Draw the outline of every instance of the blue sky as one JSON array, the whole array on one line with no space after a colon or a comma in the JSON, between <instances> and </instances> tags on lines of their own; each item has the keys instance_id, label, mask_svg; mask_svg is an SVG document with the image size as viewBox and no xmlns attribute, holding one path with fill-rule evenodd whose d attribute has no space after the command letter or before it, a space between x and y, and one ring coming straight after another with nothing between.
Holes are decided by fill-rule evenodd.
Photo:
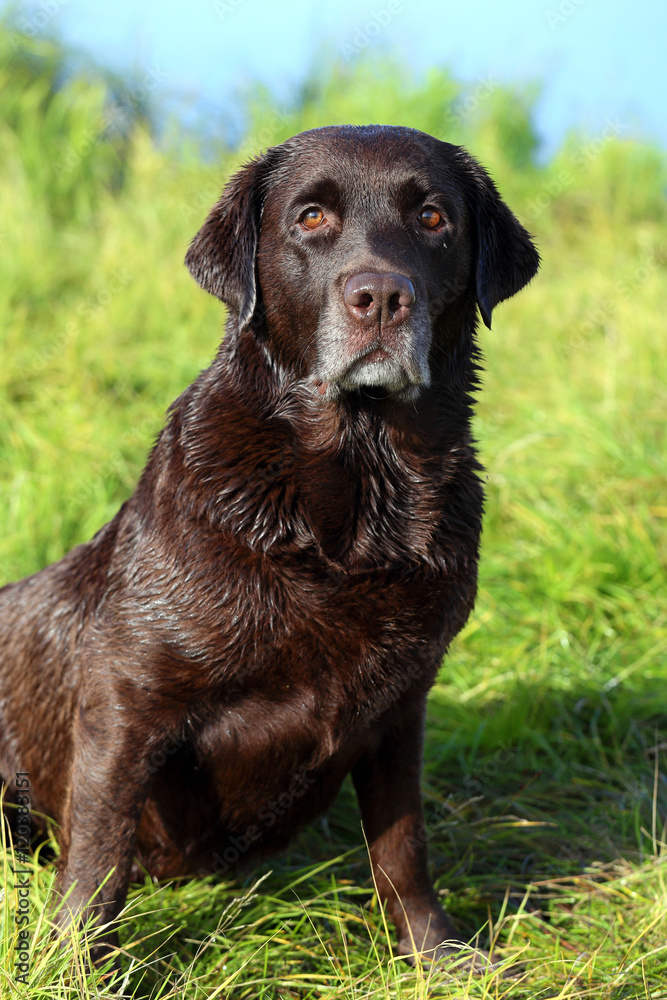
<instances>
[{"instance_id":1,"label":"blue sky","mask_svg":"<svg viewBox=\"0 0 667 1000\"><path fill-rule=\"evenodd\" d=\"M434 64L449 66L459 78L473 84L484 79L517 82L539 79L545 84L536 115L546 154L556 148L567 128L578 126L595 135L609 118L653 139L667 147L667 3L655 0L509 0L506 4L489 0L320 0L316 4L289 0L175 0L40 0L30 8L22 7L25 15L46 20L56 31L116 69L131 68L139 75L154 70L168 93L186 96L222 113L229 107L238 84L261 78L284 98L326 50L345 59L356 50L399 53L417 74Z\"/></svg>"}]
</instances>

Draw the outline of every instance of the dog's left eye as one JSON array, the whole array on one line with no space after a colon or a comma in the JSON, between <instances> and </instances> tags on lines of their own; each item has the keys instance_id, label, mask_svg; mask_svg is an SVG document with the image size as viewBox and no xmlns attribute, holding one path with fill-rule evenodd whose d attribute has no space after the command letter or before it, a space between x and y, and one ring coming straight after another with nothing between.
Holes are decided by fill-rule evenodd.
<instances>
[{"instance_id":1,"label":"dog's left eye","mask_svg":"<svg viewBox=\"0 0 667 1000\"><path fill-rule=\"evenodd\" d=\"M322 225L325 220L325 214L320 208L314 207L308 209L302 216L300 220L301 225L308 230L312 230Z\"/></svg>"},{"instance_id":2,"label":"dog's left eye","mask_svg":"<svg viewBox=\"0 0 667 1000\"><path fill-rule=\"evenodd\" d=\"M421 226L429 230L434 230L440 227L444 220L442 214L436 209L432 207L425 207L420 213L417 218Z\"/></svg>"}]
</instances>

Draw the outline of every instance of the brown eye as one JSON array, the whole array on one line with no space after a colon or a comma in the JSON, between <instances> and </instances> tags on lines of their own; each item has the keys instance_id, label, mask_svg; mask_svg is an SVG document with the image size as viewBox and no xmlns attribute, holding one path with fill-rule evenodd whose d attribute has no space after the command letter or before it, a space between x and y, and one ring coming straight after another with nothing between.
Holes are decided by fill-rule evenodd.
<instances>
[{"instance_id":1,"label":"brown eye","mask_svg":"<svg viewBox=\"0 0 667 1000\"><path fill-rule=\"evenodd\" d=\"M425 207L418 216L419 223L425 228L429 230L435 230L441 225L444 220L442 214L437 210L430 207Z\"/></svg>"},{"instance_id":2,"label":"brown eye","mask_svg":"<svg viewBox=\"0 0 667 1000\"><path fill-rule=\"evenodd\" d=\"M304 214L301 219L301 225L308 230L312 230L320 226L325 220L324 212L318 208L309 208Z\"/></svg>"}]
</instances>

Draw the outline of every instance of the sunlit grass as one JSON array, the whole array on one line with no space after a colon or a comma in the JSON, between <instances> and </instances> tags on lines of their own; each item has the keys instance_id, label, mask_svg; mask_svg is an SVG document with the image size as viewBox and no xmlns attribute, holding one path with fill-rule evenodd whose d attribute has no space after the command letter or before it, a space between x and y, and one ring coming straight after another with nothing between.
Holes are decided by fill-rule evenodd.
<instances>
[{"instance_id":1,"label":"sunlit grass","mask_svg":"<svg viewBox=\"0 0 667 1000\"><path fill-rule=\"evenodd\" d=\"M667 996L667 898L665 887L667 660L665 429L667 364L663 333L667 231L662 196L665 158L635 143L608 142L595 156L578 156L591 142L577 137L543 170L517 161L530 136L511 153L506 98L484 105L470 123L447 115L459 88L445 74L408 87L392 70L372 87L373 71L340 69L333 82L322 79L287 116L258 96L243 149L249 152L308 126L339 120L395 120L440 133L444 122L484 160L540 245L544 266L532 285L494 314L494 330L480 333L487 365L474 428L489 475L479 598L475 612L445 662L429 702L424 793L435 884L465 935L480 933L501 966L471 980L393 959L393 933L378 910L353 792L347 782L327 824L316 824L299 837L288 854L232 883L202 881L134 887L122 923L122 988L140 998L308 998L623 998ZM143 126L111 145L100 139L69 170L56 169L84 132L98 130L107 92L74 83L48 104L49 78L19 71L8 48L0 60L0 478L0 583L36 571L94 533L132 491L167 407L214 354L222 327L222 308L193 284L181 263L186 247L238 154L223 150L216 161L202 162L189 140L170 150L158 147ZM16 905L11 852L5 852L0 910L0 997L58 998L103 996L117 988L88 969L81 938L54 939L47 900L55 870L45 851L30 860L31 981L27 991L15 982ZM564 164L577 162L570 184L535 211Z\"/></svg>"}]
</instances>

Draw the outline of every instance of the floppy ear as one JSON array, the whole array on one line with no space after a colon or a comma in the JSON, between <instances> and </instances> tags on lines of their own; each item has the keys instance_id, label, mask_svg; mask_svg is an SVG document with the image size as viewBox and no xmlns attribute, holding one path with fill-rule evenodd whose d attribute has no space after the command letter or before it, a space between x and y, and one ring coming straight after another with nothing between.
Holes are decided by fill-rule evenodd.
<instances>
[{"instance_id":1,"label":"floppy ear","mask_svg":"<svg viewBox=\"0 0 667 1000\"><path fill-rule=\"evenodd\" d=\"M491 329L492 310L499 303L515 294L529 282L539 267L540 257L528 233L502 200L490 176L472 157L468 157L469 167L474 179L472 206L473 223L476 231L476 296L481 315L486 326Z\"/></svg>"},{"instance_id":2,"label":"floppy ear","mask_svg":"<svg viewBox=\"0 0 667 1000\"><path fill-rule=\"evenodd\" d=\"M186 255L185 263L193 277L205 290L223 301L239 314L239 330L249 324L255 310L257 296L255 262L265 190L273 158L268 154L251 161L233 176L225 187L219 200L211 210L202 227L193 239Z\"/></svg>"}]
</instances>

